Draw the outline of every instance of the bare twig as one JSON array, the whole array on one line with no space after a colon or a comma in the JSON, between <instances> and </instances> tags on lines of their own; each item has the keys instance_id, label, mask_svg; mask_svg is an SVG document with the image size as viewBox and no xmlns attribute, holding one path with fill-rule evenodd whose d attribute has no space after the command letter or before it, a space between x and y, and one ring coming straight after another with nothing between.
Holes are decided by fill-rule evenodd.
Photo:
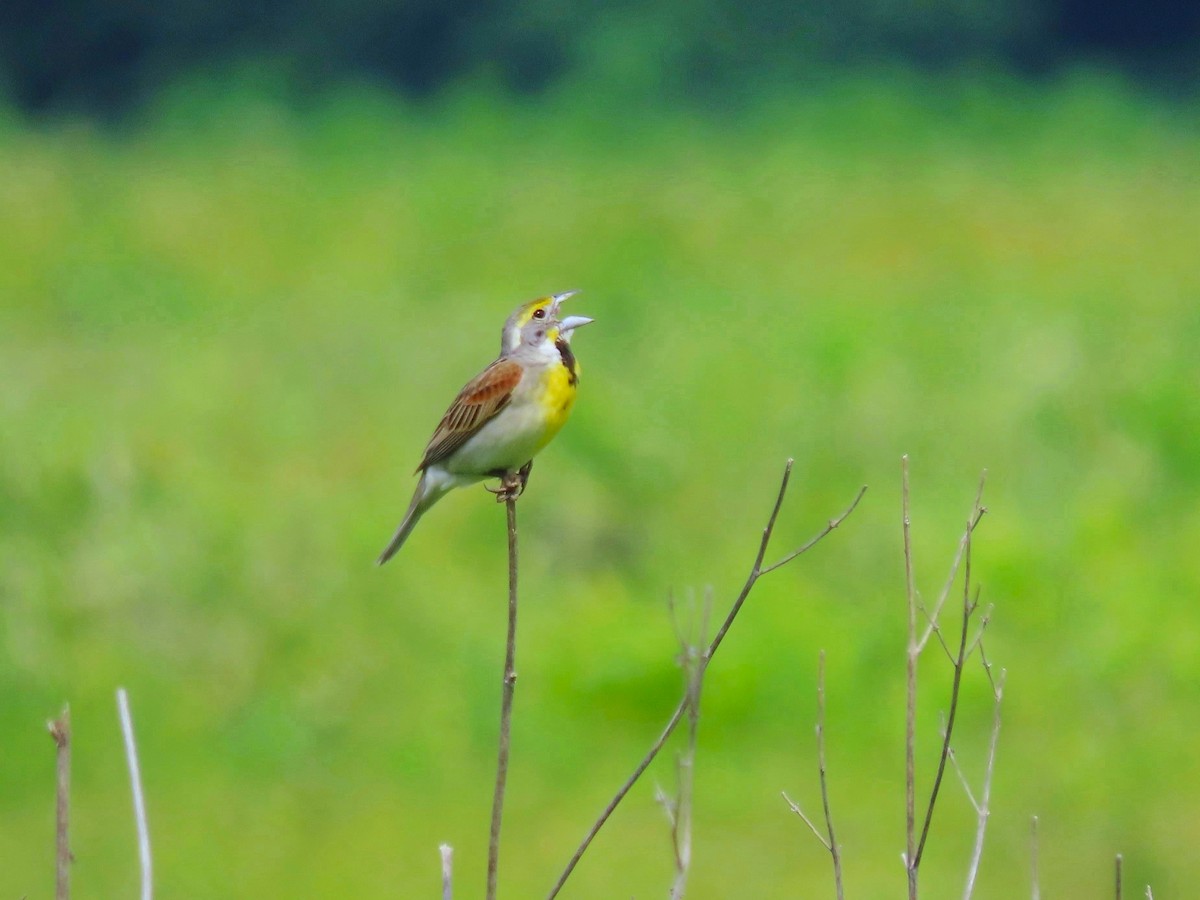
<instances>
[{"instance_id":1,"label":"bare twig","mask_svg":"<svg viewBox=\"0 0 1200 900\"><path fill-rule=\"evenodd\" d=\"M448 844L444 843L438 846L441 859L442 879L442 900L452 900L452 856L453 852L452 847Z\"/></svg>"},{"instance_id":2,"label":"bare twig","mask_svg":"<svg viewBox=\"0 0 1200 900\"><path fill-rule=\"evenodd\" d=\"M516 499L519 494L520 480L516 473L509 473L504 480L501 497L506 504L507 520L509 577L508 616L505 662L502 684L502 697L497 770L489 838L486 900L494 900L496 893L499 846L511 737L511 714L516 677L515 664L515 652L518 600L517 586L518 582L518 539L516 515Z\"/></svg>"},{"instance_id":3,"label":"bare twig","mask_svg":"<svg viewBox=\"0 0 1200 900\"><path fill-rule=\"evenodd\" d=\"M908 636L906 660L905 774L906 848L904 863L906 868L909 900L917 900L918 872L916 864L915 811L915 715L916 702L918 647L916 632L916 615L917 605L911 535L910 495L908 455L902 456L902 525L908 619Z\"/></svg>"},{"instance_id":4,"label":"bare twig","mask_svg":"<svg viewBox=\"0 0 1200 900\"><path fill-rule=\"evenodd\" d=\"M592 841L619 804L656 757L681 720L687 707L687 697L681 699L663 729L649 750L604 809L596 820L548 895L548 900L554 900Z\"/></svg>"},{"instance_id":5,"label":"bare twig","mask_svg":"<svg viewBox=\"0 0 1200 900\"><path fill-rule=\"evenodd\" d=\"M948 763L954 763L951 741L957 714L962 679L966 658L978 648L985 671L995 693L999 694L982 643L991 610L985 616L974 640L969 640L970 619L979 607L978 595L971 597L971 538L986 509L981 502L987 471L981 477L974 504L942 591L931 611L924 606L916 590L912 547L908 457L902 457L902 521L908 617L905 744L906 851L903 856L907 877L909 900L916 900L918 894L919 868L929 834L936 803ZM918 837L915 810L916 778L915 766L917 673L919 656L934 634L952 663L953 673L949 704L936 771ZM962 620L957 647L952 651L941 631L939 617L961 566L963 570ZM968 896L972 890L978 859L973 856L968 885ZM919 636L917 626L918 611L925 617L926 626ZM977 802L963 779L973 806ZM976 836L982 839L982 825Z\"/></svg>"},{"instance_id":6,"label":"bare twig","mask_svg":"<svg viewBox=\"0 0 1200 900\"><path fill-rule=\"evenodd\" d=\"M138 842L141 877L141 900L151 900L153 894L152 863L149 832L132 721L127 694L124 688L118 688L116 693L119 717L123 735L127 761L130 777Z\"/></svg>"},{"instance_id":7,"label":"bare twig","mask_svg":"<svg viewBox=\"0 0 1200 900\"><path fill-rule=\"evenodd\" d=\"M1031 900L1040 900L1040 886L1038 852L1039 852L1038 829L1038 818L1035 814L1031 820Z\"/></svg>"},{"instance_id":8,"label":"bare twig","mask_svg":"<svg viewBox=\"0 0 1200 900\"><path fill-rule=\"evenodd\" d=\"M672 599L670 606L675 630L681 653L681 662L685 675L685 698L687 702L688 731L686 744L677 761L677 796L673 801L660 789L656 790L656 798L663 807L670 823L676 873L669 895L672 900L684 897L691 860L693 785L699 714L699 705L704 673L701 648L704 644L712 602L711 589L705 595L697 628L695 610L685 630L679 619L677 609Z\"/></svg>"},{"instance_id":9,"label":"bare twig","mask_svg":"<svg viewBox=\"0 0 1200 900\"><path fill-rule=\"evenodd\" d=\"M763 562L787 488L794 460L788 459L773 508L763 532L753 566L743 586L725 619L701 657L700 668L705 670L737 616L759 577L784 565L804 553L838 527L857 507L867 489L864 485L847 509L835 518L830 520L822 530L807 542L774 564L764 567ZM548 894L548 900L556 897L601 828L656 756L680 722L688 706L687 696L680 700L660 735L595 821L574 853Z\"/></svg>"},{"instance_id":10,"label":"bare twig","mask_svg":"<svg viewBox=\"0 0 1200 900\"><path fill-rule=\"evenodd\" d=\"M1115 861L1115 900L1122 900L1123 888L1122 882L1123 880L1123 858L1122 854L1116 854Z\"/></svg>"},{"instance_id":11,"label":"bare twig","mask_svg":"<svg viewBox=\"0 0 1200 900\"><path fill-rule=\"evenodd\" d=\"M923 821L921 832L915 855L909 863L914 872L919 865L928 837L936 802L949 758L952 734L956 719L966 650L971 604L969 593L970 589L970 546L968 538L965 560L963 615L958 652L954 664L950 698L941 750Z\"/></svg>"},{"instance_id":12,"label":"bare twig","mask_svg":"<svg viewBox=\"0 0 1200 900\"><path fill-rule=\"evenodd\" d=\"M990 736L983 781L979 802L977 802L954 755L951 759L962 781L968 797L977 815L977 824L974 844L963 896L965 900L969 900L973 894L981 859L986 828L990 812L990 793L993 777L995 759L1001 722L1000 714L1005 673L1002 669L998 683L994 689L993 723Z\"/></svg>"},{"instance_id":13,"label":"bare twig","mask_svg":"<svg viewBox=\"0 0 1200 900\"><path fill-rule=\"evenodd\" d=\"M69 821L71 754L70 744L71 738L70 713L69 705L65 705L59 717L46 723L56 747L56 900L68 900L70 893L70 863L72 859L69 842Z\"/></svg>"},{"instance_id":14,"label":"bare twig","mask_svg":"<svg viewBox=\"0 0 1200 900\"><path fill-rule=\"evenodd\" d=\"M825 651L821 650L819 654L817 690L818 706L816 732L818 757L818 773L827 835L822 835L801 808L784 793L783 797L793 812L803 820L831 856L834 875L836 895L839 900L843 899L843 891L840 850L834 831L828 792L824 740L825 698L824 675Z\"/></svg>"},{"instance_id":15,"label":"bare twig","mask_svg":"<svg viewBox=\"0 0 1200 900\"><path fill-rule=\"evenodd\" d=\"M822 801L829 841L829 848L834 874L837 900L843 900L843 889L840 850L834 829L828 792L824 734L825 720L825 683L824 678L825 652L822 648L819 655L818 678L818 710L817 737L819 778Z\"/></svg>"},{"instance_id":16,"label":"bare twig","mask_svg":"<svg viewBox=\"0 0 1200 900\"><path fill-rule=\"evenodd\" d=\"M947 600L968 546L969 538L987 511L986 507L982 506L982 496L986 480L987 473L985 469L981 475L971 517L967 528L960 540L956 554L937 600L931 612L926 611L918 596L918 604L927 621L926 628L918 642L918 651L923 650L929 639L931 633L935 633L941 638L938 622L940 614ZM907 467L907 456L905 456L905 470ZM948 650L943 639L943 647Z\"/></svg>"},{"instance_id":17,"label":"bare twig","mask_svg":"<svg viewBox=\"0 0 1200 900\"><path fill-rule=\"evenodd\" d=\"M827 851L831 851L831 846L826 836L817 827L798 804L783 790L781 795L793 813L797 815L807 826L816 838Z\"/></svg>"}]
</instances>

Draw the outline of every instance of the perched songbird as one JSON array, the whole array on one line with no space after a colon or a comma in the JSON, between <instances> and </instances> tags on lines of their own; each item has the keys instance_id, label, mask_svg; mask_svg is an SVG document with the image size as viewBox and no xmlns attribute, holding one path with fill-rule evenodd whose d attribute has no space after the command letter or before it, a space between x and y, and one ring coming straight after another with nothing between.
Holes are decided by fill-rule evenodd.
<instances>
[{"instance_id":1,"label":"perched songbird","mask_svg":"<svg viewBox=\"0 0 1200 900\"><path fill-rule=\"evenodd\" d=\"M534 456L550 442L567 420L576 396L580 369L570 345L573 330L594 320L581 316L559 317L559 305L576 292L572 291L538 299L520 306L507 320L503 328L500 356L462 389L438 425L416 470L421 476L405 516L378 561L381 566L398 551L422 515L449 491L493 476L508 480L519 476L519 489L523 489Z\"/></svg>"}]
</instances>

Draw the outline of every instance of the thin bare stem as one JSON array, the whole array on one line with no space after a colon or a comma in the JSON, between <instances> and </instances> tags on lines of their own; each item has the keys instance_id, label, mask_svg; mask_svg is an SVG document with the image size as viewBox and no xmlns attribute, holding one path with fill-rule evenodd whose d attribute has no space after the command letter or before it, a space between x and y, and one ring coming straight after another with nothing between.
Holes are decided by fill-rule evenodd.
<instances>
[{"instance_id":1,"label":"thin bare stem","mask_svg":"<svg viewBox=\"0 0 1200 900\"><path fill-rule=\"evenodd\" d=\"M831 847L826 836L820 831L812 820L807 815L799 805L789 797L785 790L781 795L793 813L797 815L807 826L816 838L827 851L831 851Z\"/></svg>"},{"instance_id":2,"label":"thin bare stem","mask_svg":"<svg viewBox=\"0 0 1200 900\"><path fill-rule=\"evenodd\" d=\"M687 699L683 698L677 706L662 731L649 750L603 810L568 863L558 880L548 895L548 900L556 897L596 835L661 750L682 719L687 707Z\"/></svg>"},{"instance_id":3,"label":"thin bare stem","mask_svg":"<svg viewBox=\"0 0 1200 900\"><path fill-rule=\"evenodd\" d=\"M978 813L979 807L979 803L976 799L969 782L958 761L957 752L951 747L949 753L949 761L957 776L971 806Z\"/></svg>"},{"instance_id":4,"label":"thin bare stem","mask_svg":"<svg viewBox=\"0 0 1200 900\"><path fill-rule=\"evenodd\" d=\"M965 532L959 543L957 551L942 589L934 606L932 612L927 612L922 608L927 620L927 626L918 642L918 650L923 650L932 632L937 634L941 638L938 623L940 614L948 598L967 547L970 536L979 524L987 509L981 504L987 473L985 469L981 475L971 519ZM905 457L905 469L907 466L907 457Z\"/></svg>"},{"instance_id":5,"label":"thin bare stem","mask_svg":"<svg viewBox=\"0 0 1200 900\"><path fill-rule=\"evenodd\" d=\"M993 694L997 689L997 682L993 675L992 665L988 658L983 644L981 643L978 648L982 665L987 676L989 683L993 690Z\"/></svg>"},{"instance_id":6,"label":"thin bare stem","mask_svg":"<svg viewBox=\"0 0 1200 900\"><path fill-rule=\"evenodd\" d=\"M917 682L917 666L919 651L916 634L917 604L911 535L909 472L909 461L906 453L902 458L902 526L908 620L908 634L906 660L905 772L906 853L904 859L907 874L908 900L918 900L918 870L916 864L915 814L915 717Z\"/></svg>"},{"instance_id":7,"label":"thin bare stem","mask_svg":"<svg viewBox=\"0 0 1200 900\"><path fill-rule=\"evenodd\" d=\"M966 534L963 598L963 611L958 650L954 665L950 699L941 750L923 821L921 832L915 855L909 859L910 870L915 871L919 865L928 837L936 802L949 757L953 729L956 719L965 658L971 609L970 588L971 554L970 534L973 526L969 524Z\"/></svg>"},{"instance_id":8,"label":"thin bare stem","mask_svg":"<svg viewBox=\"0 0 1200 900\"><path fill-rule=\"evenodd\" d=\"M505 480L503 497L506 503L507 519L509 576L508 617L505 661L502 683L502 698L497 767L489 838L486 900L496 900L499 847L511 738L511 715L516 678L515 661L518 596L518 538L516 514L516 500L519 493L519 481L513 472Z\"/></svg>"},{"instance_id":9,"label":"thin bare stem","mask_svg":"<svg viewBox=\"0 0 1200 900\"><path fill-rule=\"evenodd\" d=\"M787 554L776 562L758 570L758 575L764 575L774 571L786 565L809 550L836 528L852 513L867 491L867 486L863 485L849 507L836 517L828 521L826 527L800 546ZM774 525L773 518L770 525ZM791 460L789 460L789 473Z\"/></svg>"},{"instance_id":10,"label":"thin bare stem","mask_svg":"<svg viewBox=\"0 0 1200 900\"><path fill-rule=\"evenodd\" d=\"M1035 814L1031 820L1031 900L1040 900L1040 886L1038 852L1039 852L1038 829L1038 818Z\"/></svg>"},{"instance_id":11,"label":"thin bare stem","mask_svg":"<svg viewBox=\"0 0 1200 900\"><path fill-rule=\"evenodd\" d=\"M1115 900L1122 900L1123 890L1123 858L1122 854L1117 854L1115 858Z\"/></svg>"},{"instance_id":12,"label":"thin bare stem","mask_svg":"<svg viewBox=\"0 0 1200 900\"><path fill-rule=\"evenodd\" d=\"M817 688L818 706L816 732L818 759L818 772L826 830L826 834L822 835L801 808L784 793L783 797L793 812L803 820L821 843L830 854L833 868L837 900L843 900L843 890L840 849L834 830L828 791L824 738L825 706L825 684L824 679L825 651L821 650L819 654Z\"/></svg>"},{"instance_id":13,"label":"thin bare stem","mask_svg":"<svg viewBox=\"0 0 1200 900\"><path fill-rule=\"evenodd\" d=\"M70 713L69 705L65 705L59 717L46 723L56 747L56 900L70 900L70 863L72 859L69 842L69 821L71 754L70 742L71 738Z\"/></svg>"},{"instance_id":14,"label":"thin bare stem","mask_svg":"<svg viewBox=\"0 0 1200 900\"><path fill-rule=\"evenodd\" d=\"M982 642L991 621L991 617L993 612L993 605L989 604L981 617L979 627L975 636L970 642L967 651L968 659L978 648L983 653L982 646ZM991 678L990 673L990 667L985 661L985 669L988 670L989 679Z\"/></svg>"},{"instance_id":15,"label":"thin bare stem","mask_svg":"<svg viewBox=\"0 0 1200 900\"><path fill-rule=\"evenodd\" d=\"M973 894L981 859L987 823L990 815L990 794L1001 722L1000 714L1005 673L1002 669L999 680L994 690L993 724L990 736L983 781L978 804L968 787L967 794L977 814L977 825L974 844L964 891L964 900L969 900ZM954 766L958 769L957 760Z\"/></svg>"},{"instance_id":16,"label":"thin bare stem","mask_svg":"<svg viewBox=\"0 0 1200 900\"><path fill-rule=\"evenodd\" d=\"M127 694L125 688L118 688L116 693L118 709L130 778L138 843L141 878L140 900L151 900L153 895L152 860L148 825L132 719Z\"/></svg>"},{"instance_id":17,"label":"thin bare stem","mask_svg":"<svg viewBox=\"0 0 1200 900\"><path fill-rule=\"evenodd\" d=\"M453 893L452 888L452 860L453 850L451 845L444 843L438 846L441 860L442 880L442 900L452 900Z\"/></svg>"},{"instance_id":18,"label":"thin bare stem","mask_svg":"<svg viewBox=\"0 0 1200 900\"><path fill-rule=\"evenodd\" d=\"M822 648L819 655L818 678L818 707L817 738L819 778L822 801L829 841L828 842L834 874L837 900L844 900L840 848L835 835L828 790L824 735L825 725L825 652Z\"/></svg>"},{"instance_id":19,"label":"thin bare stem","mask_svg":"<svg viewBox=\"0 0 1200 900\"><path fill-rule=\"evenodd\" d=\"M702 675L729 630L758 579L765 573L776 569L810 549L839 526L857 507L867 489L864 485L847 509L834 519L829 520L821 531L802 546L771 566L764 568L763 563L786 492L794 460L788 459L773 508L763 532L751 571L725 619L704 652L699 663ZM688 699L685 695L679 702L660 735L595 821L572 856L547 896L547 900L554 900L598 833L638 779L655 758L681 721L688 706Z\"/></svg>"},{"instance_id":20,"label":"thin bare stem","mask_svg":"<svg viewBox=\"0 0 1200 900\"><path fill-rule=\"evenodd\" d=\"M969 640L970 619L979 607L978 594L971 596L971 542L973 533L987 509L982 506L982 494L986 480L986 470L981 476L974 504L944 586L932 610L926 608L916 592L912 549L908 459L906 455L902 460L902 508L908 630L906 680L905 767L906 801L906 851L903 857L907 874L909 900L916 900L918 895L919 867L928 839L934 811L947 765L957 766L951 743L958 708L962 678L967 658L977 647L988 678L995 693L997 689L982 643L990 612L985 617L974 640ZM951 694L936 770L918 837L915 810L916 778L915 766L917 673L919 658L931 636L936 636L953 667ZM954 650L948 645L940 627L939 618L961 566L963 570L962 618L958 642ZM967 891L972 892L978 859L973 858ZM960 769L959 776L973 805L980 809ZM917 626L918 612L925 617L926 624L919 636ZM977 836L981 840L976 850L981 854L984 814Z\"/></svg>"},{"instance_id":21,"label":"thin bare stem","mask_svg":"<svg viewBox=\"0 0 1200 900\"><path fill-rule=\"evenodd\" d=\"M676 872L669 895L672 900L680 900L684 895L690 870L692 843L692 815L694 774L698 727L700 698L705 670L701 651L707 631L712 602L711 589L705 595L697 627L694 613L686 630L679 621L676 608L672 602L672 609L685 677L685 697L687 705L688 730L686 744L677 761L677 795L673 802L659 790L659 799L667 813L671 828Z\"/></svg>"}]
</instances>

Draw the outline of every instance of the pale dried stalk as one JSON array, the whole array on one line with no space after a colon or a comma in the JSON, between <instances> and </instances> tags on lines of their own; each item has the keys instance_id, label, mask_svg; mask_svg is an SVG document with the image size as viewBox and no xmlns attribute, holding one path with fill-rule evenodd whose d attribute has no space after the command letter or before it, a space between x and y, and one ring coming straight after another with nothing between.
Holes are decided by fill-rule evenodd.
<instances>
[{"instance_id":1,"label":"pale dried stalk","mask_svg":"<svg viewBox=\"0 0 1200 900\"><path fill-rule=\"evenodd\" d=\"M807 826L815 837L827 851L831 851L831 846L826 836L817 827L798 804L785 791L781 791L781 795L792 812L798 816Z\"/></svg>"},{"instance_id":2,"label":"pale dried stalk","mask_svg":"<svg viewBox=\"0 0 1200 900\"><path fill-rule=\"evenodd\" d=\"M902 858L906 869L909 900L917 900L920 863L927 843L934 811L947 764L951 761L951 740L957 715L962 677L966 659L978 646L989 680L996 689L983 649L982 638L988 620L985 616L975 640L969 640L970 618L978 608L978 596L971 598L971 537L987 509L982 504L982 494L986 478L986 470L981 477L974 505L944 587L932 611L927 610L916 592L912 547L908 456L902 458L902 524L908 618L906 665L905 777L906 781L906 850ZM918 659L931 635L936 635L953 666L951 694L936 771L918 838L915 811L916 778L915 769L915 719ZM941 632L938 620L961 564L963 568L962 622L956 650L952 652ZM926 617L927 625L919 637L917 626L918 611Z\"/></svg>"},{"instance_id":3,"label":"pale dried stalk","mask_svg":"<svg viewBox=\"0 0 1200 900\"><path fill-rule=\"evenodd\" d=\"M942 637L938 623L939 617L948 598L968 545L970 535L978 525L986 509L981 503L986 476L986 469L979 483L971 520L959 543L956 553L945 581L932 611L926 609L918 594L917 599L918 608L926 619L926 627L918 641L918 652L923 650L932 634L937 634L948 654L949 650ZM903 461L907 470L907 455Z\"/></svg>"},{"instance_id":4,"label":"pale dried stalk","mask_svg":"<svg viewBox=\"0 0 1200 900\"><path fill-rule=\"evenodd\" d=\"M688 732L685 747L677 759L677 786L676 797L673 801L660 789L656 790L656 798L663 807L670 823L675 867L675 875L669 894L670 900L681 900L685 893L691 863L693 790L700 701L704 672L701 652L707 631L712 602L711 590L706 591L698 629L695 625L695 615L686 630L680 622L673 598L670 602L673 622L681 653L681 661L685 674L685 697L687 701Z\"/></svg>"},{"instance_id":5,"label":"pale dried stalk","mask_svg":"<svg viewBox=\"0 0 1200 900\"><path fill-rule=\"evenodd\" d=\"M452 856L453 852L452 847L448 844L444 843L438 846L441 859L442 881L442 896L443 900L452 900L453 893L452 888Z\"/></svg>"},{"instance_id":6,"label":"pale dried stalk","mask_svg":"<svg viewBox=\"0 0 1200 900\"><path fill-rule=\"evenodd\" d=\"M501 721L499 732L497 772L495 783L489 839L486 900L496 900L499 846L511 740L511 722L513 698L516 680L515 655L518 602L518 540L516 514L516 500L519 493L520 480L516 473L510 473L504 480L501 496L506 505L507 523L509 577L508 612L505 662L502 683Z\"/></svg>"},{"instance_id":7,"label":"pale dried stalk","mask_svg":"<svg viewBox=\"0 0 1200 900\"><path fill-rule=\"evenodd\" d=\"M924 817L915 857L911 860L911 868L915 871L919 865L927 842L936 803L949 759L952 734L957 715L965 655L969 617L970 599L964 601L964 615L958 652L953 670L951 693L942 744L934 779ZM964 594L969 590L970 552L968 547L966 572L967 582L964 586Z\"/></svg>"},{"instance_id":8,"label":"pale dried stalk","mask_svg":"<svg viewBox=\"0 0 1200 900\"><path fill-rule=\"evenodd\" d=\"M818 707L816 731L817 741L819 783L825 820L826 834L822 834L801 808L784 793L783 797L793 812L801 818L820 842L831 855L837 900L843 900L843 888L840 849L835 833L832 819L827 782L827 773L824 738L825 706L825 685L824 681L825 651L821 650L819 654L817 687Z\"/></svg>"},{"instance_id":9,"label":"pale dried stalk","mask_svg":"<svg viewBox=\"0 0 1200 900\"><path fill-rule=\"evenodd\" d=\"M1038 831L1038 816L1033 816L1031 822L1031 900L1040 900L1040 884L1038 854L1039 850Z\"/></svg>"},{"instance_id":10,"label":"pale dried stalk","mask_svg":"<svg viewBox=\"0 0 1200 900\"><path fill-rule=\"evenodd\" d=\"M918 900L918 870L916 865L915 810L915 724L918 646L916 632L916 619L917 603L911 537L910 493L908 457L906 453L902 458L902 526L908 620L908 637L906 659L905 775L906 849L904 857L907 879L909 900Z\"/></svg>"},{"instance_id":11,"label":"pale dried stalk","mask_svg":"<svg viewBox=\"0 0 1200 900\"><path fill-rule=\"evenodd\" d=\"M71 742L70 710L67 704L59 717L46 723L56 747L56 900L70 900L70 870L71 854L69 842L69 806L70 802Z\"/></svg>"},{"instance_id":12,"label":"pale dried stalk","mask_svg":"<svg viewBox=\"0 0 1200 900\"><path fill-rule=\"evenodd\" d=\"M152 862L149 832L136 746L127 694L124 688L119 688L116 693L120 721L123 735L128 768L130 776L138 844L141 879L140 900L153 900Z\"/></svg>"},{"instance_id":13,"label":"pale dried stalk","mask_svg":"<svg viewBox=\"0 0 1200 900\"><path fill-rule=\"evenodd\" d=\"M977 800L964 773L958 763L957 757L951 748L950 759L961 782L969 801L977 815L977 824L974 843L963 896L964 900L970 900L973 894L981 859L987 823L990 815L990 794L1001 722L1000 714L1005 671L1001 670L999 681L993 688L994 703L993 712L993 720L985 766L985 771L979 799Z\"/></svg>"}]
</instances>

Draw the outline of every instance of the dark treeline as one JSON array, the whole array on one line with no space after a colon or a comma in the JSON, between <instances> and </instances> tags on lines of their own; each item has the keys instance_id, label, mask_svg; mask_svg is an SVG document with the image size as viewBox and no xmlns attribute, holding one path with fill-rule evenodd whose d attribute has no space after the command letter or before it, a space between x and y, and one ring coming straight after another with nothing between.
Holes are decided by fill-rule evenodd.
<instances>
[{"instance_id":1,"label":"dark treeline","mask_svg":"<svg viewBox=\"0 0 1200 900\"><path fill-rule=\"evenodd\" d=\"M337 3L296 0L6 0L0 6L0 92L27 112L66 108L103 113L135 107L163 84L198 69L213 69L247 60L278 66L301 91L344 79L370 78L415 95L427 94L456 79L484 74L516 93L535 93L570 75L610 75L658 94L697 96L771 82L793 81L818 68L899 63L934 70L984 64L1040 74L1080 60L1115 65L1132 74L1176 85L1191 80L1200 46L1200 3L1177 0L932 0L827 0L823 2L721 0L563 3L553 0L349 0Z\"/></svg>"}]
</instances>

